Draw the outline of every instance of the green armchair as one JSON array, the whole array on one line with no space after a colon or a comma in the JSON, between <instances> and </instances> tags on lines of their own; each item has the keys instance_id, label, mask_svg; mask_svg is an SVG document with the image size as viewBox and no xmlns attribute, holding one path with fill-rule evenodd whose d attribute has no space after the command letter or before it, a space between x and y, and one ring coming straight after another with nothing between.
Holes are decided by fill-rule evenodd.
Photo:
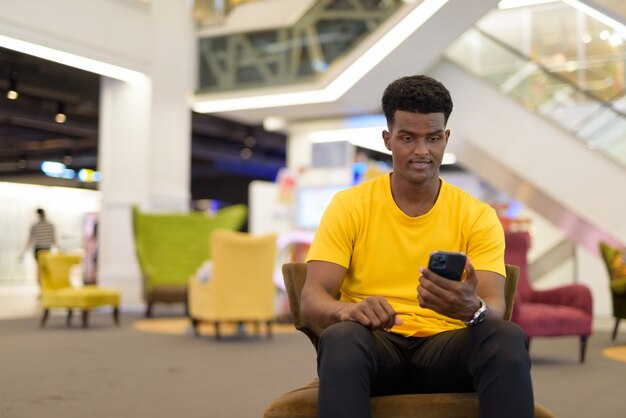
<instances>
[{"instance_id":1,"label":"green armchair","mask_svg":"<svg viewBox=\"0 0 626 418\"><path fill-rule=\"evenodd\" d=\"M626 262L626 250L614 247L605 242L600 242L599 246L610 280L610 287L612 299L613 313L615 320L614 328L612 334L611 340L614 341L617 335L619 324L621 319L626 318Z\"/></svg>"},{"instance_id":2,"label":"green armchair","mask_svg":"<svg viewBox=\"0 0 626 418\"><path fill-rule=\"evenodd\" d=\"M153 304L158 302L167 303L187 303L187 285L189 278L204 261L211 258L210 240L212 232L219 229L238 230L246 223L247 209L245 205L235 205L221 209L213 216L208 216L202 213L143 213L135 205L132 209L132 219L136 253L143 279L143 297L146 303L146 316L151 316Z\"/></svg>"}]
</instances>

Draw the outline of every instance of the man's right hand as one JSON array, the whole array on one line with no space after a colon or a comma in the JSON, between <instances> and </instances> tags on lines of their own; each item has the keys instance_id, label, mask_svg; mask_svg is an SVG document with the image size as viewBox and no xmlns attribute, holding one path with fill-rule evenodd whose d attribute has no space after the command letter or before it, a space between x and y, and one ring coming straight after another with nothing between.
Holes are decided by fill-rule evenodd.
<instances>
[{"instance_id":1,"label":"man's right hand","mask_svg":"<svg viewBox=\"0 0 626 418\"><path fill-rule=\"evenodd\" d=\"M359 323L371 329L389 329L402 323L401 319L397 317L395 311L383 296L370 296L357 303L340 301L340 289L346 273L346 268L335 263L320 261L309 261L308 266L307 277L301 295L301 315L304 320L321 328L325 328L335 323L345 321L351 321Z\"/></svg>"},{"instance_id":2,"label":"man's right hand","mask_svg":"<svg viewBox=\"0 0 626 418\"><path fill-rule=\"evenodd\" d=\"M345 303L338 315L340 321L352 321L357 322L371 329L377 329L388 330L395 325L403 324L401 318L397 317L394 310L384 297L380 296L371 296L357 303Z\"/></svg>"}]
</instances>

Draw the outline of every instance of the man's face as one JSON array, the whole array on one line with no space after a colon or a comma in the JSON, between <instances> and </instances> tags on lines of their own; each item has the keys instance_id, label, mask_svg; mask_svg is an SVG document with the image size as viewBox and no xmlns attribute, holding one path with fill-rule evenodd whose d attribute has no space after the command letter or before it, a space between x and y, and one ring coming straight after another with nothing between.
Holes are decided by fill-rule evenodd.
<instances>
[{"instance_id":1,"label":"man's face","mask_svg":"<svg viewBox=\"0 0 626 418\"><path fill-rule=\"evenodd\" d=\"M395 111L393 124L389 127L390 131L383 131L383 137L386 147L392 152L393 160L393 172L410 183L417 184L423 184L439 177L439 171L450 132L445 129L445 119L443 113L435 113L425 114L403 111Z\"/></svg>"}]
</instances>

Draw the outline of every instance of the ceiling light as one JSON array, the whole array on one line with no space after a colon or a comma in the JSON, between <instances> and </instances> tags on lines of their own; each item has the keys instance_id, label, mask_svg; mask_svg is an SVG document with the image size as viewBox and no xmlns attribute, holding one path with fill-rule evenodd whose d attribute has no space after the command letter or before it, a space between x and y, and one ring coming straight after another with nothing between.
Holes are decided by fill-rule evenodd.
<instances>
[{"instance_id":1,"label":"ceiling light","mask_svg":"<svg viewBox=\"0 0 626 418\"><path fill-rule=\"evenodd\" d=\"M73 67L123 81L130 82L141 82L147 79L146 75L140 72L73 54L13 38L2 35L0 35L0 47L6 48Z\"/></svg>"},{"instance_id":2,"label":"ceiling light","mask_svg":"<svg viewBox=\"0 0 626 418\"><path fill-rule=\"evenodd\" d=\"M582 41L586 44L590 43L592 40L592 39L591 35L586 33L582 37Z\"/></svg>"},{"instance_id":3,"label":"ceiling light","mask_svg":"<svg viewBox=\"0 0 626 418\"><path fill-rule=\"evenodd\" d=\"M248 135L250 136L246 136L243 141L245 146L249 148L251 148L255 146L256 142L256 138L254 136Z\"/></svg>"},{"instance_id":4,"label":"ceiling light","mask_svg":"<svg viewBox=\"0 0 626 418\"><path fill-rule=\"evenodd\" d=\"M65 113L65 107L63 103L59 102L57 106L57 111L55 117L55 121L60 124L65 123L67 119L67 117Z\"/></svg>"},{"instance_id":5,"label":"ceiling light","mask_svg":"<svg viewBox=\"0 0 626 418\"><path fill-rule=\"evenodd\" d=\"M250 159L252 156L252 150L249 148L243 148L240 152L240 157L243 159Z\"/></svg>"},{"instance_id":6,"label":"ceiling light","mask_svg":"<svg viewBox=\"0 0 626 418\"><path fill-rule=\"evenodd\" d=\"M216 94L198 95L193 108L200 113L208 113L267 108L320 103L334 102L341 97L372 69L382 61L405 40L450 0L424 0L384 35L370 48L357 59L344 71L323 89L251 96L228 98L228 93L220 100Z\"/></svg>"},{"instance_id":7,"label":"ceiling light","mask_svg":"<svg viewBox=\"0 0 626 418\"><path fill-rule=\"evenodd\" d=\"M609 43L613 46L618 46L622 44L623 42L623 40L621 36L616 33L615 33L609 37Z\"/></svg>"},{"instance_id":8,"label":"ceiling light","mask_svg":"<svg viewBox=\"0 0 626 418\"><path fill-rule=\"evenodd\" d=\"M14 72L10 75L9 82L9 89L8 89L6 97L11 100L16 100L19 96L19 94L17 90L17 76Z\"/></svg>"},{"instance_id":9,"label":"ceiling light","mask_svg":"<svg viewBox=\"0 0 626 418\"><path fill-rule=\"evenodd\" d=\"M611 36L608 30L604 30L600 32L599 37L600 39L606 41L607 39L608 41Z\"/></svg>"},{"instance_id":10,"label":"ceiling light","mask_svg":"<svg viewBox=\"0 0 626 418\"><path fill-rule=\"evenodd\" d=\"M281 130L285 128L287 124L285 119L280 117L268 117L263 120L263 128L267 131L277 131Z\"/></svg>"}]
</instances>

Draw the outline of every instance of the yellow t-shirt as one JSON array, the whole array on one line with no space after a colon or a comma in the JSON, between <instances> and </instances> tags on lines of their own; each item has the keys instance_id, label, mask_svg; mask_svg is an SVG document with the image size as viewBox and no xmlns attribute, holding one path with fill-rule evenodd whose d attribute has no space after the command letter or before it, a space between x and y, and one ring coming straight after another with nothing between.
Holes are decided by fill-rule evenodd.
<instances>
[{"instance_id":1,"label":"yellow t-shirt","mask_svg":"<svg viewBox=\"0 0 626 418\"><path fill-rule=\"evenodd\" d=\"M404 324L393 327L392 331L407 336L429 336L443 331L461 328L465 326L461 321L442 315L432 310L420 307L417 296L417 287L420 275L419 268L427 265L430 253L437 250L450 251L461 251L467 253L475 269L492 271L504 276L504 232L494 209L441 179L441 189L435 205L427 214L412 218L399 209L392 197L389 175L383 175L336 194L326 210L305 261L318 260L339 264L348 270L341 288L341 301L358 302L369 296L383 295L402 319Z\"/></svg>"}]
</instances>

